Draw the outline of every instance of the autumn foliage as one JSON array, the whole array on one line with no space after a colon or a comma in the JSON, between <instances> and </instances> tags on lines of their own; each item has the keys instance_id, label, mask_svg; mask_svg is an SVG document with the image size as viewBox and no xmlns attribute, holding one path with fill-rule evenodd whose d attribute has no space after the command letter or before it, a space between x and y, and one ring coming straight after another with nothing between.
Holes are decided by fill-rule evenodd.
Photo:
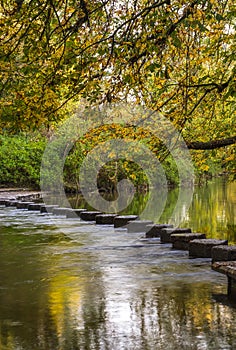
<instances>
[{"instance_id":1,"label":"autumn foliage","mask_svg":"<svg viewBox=\"0 0 236 350\"><path fill-rule=\"evenodd\" d=\"M0 3L0 129L2 133L30 132L35 129L46 135L57 127L58 122L70 116L83 100L88 104L97 105L122 101L131 101L162 113L181 133L188 145L208 142L230 139L231 143L223 144L224 148L210 154L210 158L217 157L223 159L223 166L234 171L235 153L235 123L236 119L235 106L236 87L235 72L235 21L236 7L233 0L152 1L142 0L134 1L46 0L42 2L26 0L7 0ZM193 151L193 155L200 171L204 172L209 171L209 153Z\"/></svg>"}]
</instances>

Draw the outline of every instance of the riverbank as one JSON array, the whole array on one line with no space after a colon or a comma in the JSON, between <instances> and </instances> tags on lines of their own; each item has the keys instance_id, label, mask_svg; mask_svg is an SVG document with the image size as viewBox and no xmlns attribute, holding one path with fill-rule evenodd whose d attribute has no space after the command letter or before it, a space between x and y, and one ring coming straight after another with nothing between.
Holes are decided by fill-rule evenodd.
<instances>
[{"instance_id":1,"label":"riverbank","mask_svg":"<svg viewBox=\"0 0 236 350\"><path fill-rule=\"evenodd\" d=\"M41 191L35 191L31 189L18 187L20 188L0 188L0 199L5 199L14 200L21 199L25 198L37 199L41 197Z\"/></svg>"}]
</instances>

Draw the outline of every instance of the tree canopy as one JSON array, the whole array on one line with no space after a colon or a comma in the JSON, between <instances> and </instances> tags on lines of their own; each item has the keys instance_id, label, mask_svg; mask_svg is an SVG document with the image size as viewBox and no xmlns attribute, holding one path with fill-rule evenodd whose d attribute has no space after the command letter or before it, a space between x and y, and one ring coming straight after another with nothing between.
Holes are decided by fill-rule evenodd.
<instances>
[{"instance_id":1,"label":"tree canopy","mask_svg":"<svg viewBox=\"0 0 236 350\"><path fill-rule=\"evenodd\" d=\"M236 94L235 65L235 22L236 7L233 0L201 0L183 1L171 0L159 1L135 0L129 1L99 0L1 0L0 5L0 63L1 79L0 84L1 114L0 129L7 131L24 130L48 126L66 116L68 103L78 101L82 98L93 104L121 101L134 101L161 112L181 131L191 149L203 149L219 147L235 143L235 98ZM203 142L208 142L208 146L202 146ZM217 140L211 147L211 140Z\"/></svg>"}]
</instances>

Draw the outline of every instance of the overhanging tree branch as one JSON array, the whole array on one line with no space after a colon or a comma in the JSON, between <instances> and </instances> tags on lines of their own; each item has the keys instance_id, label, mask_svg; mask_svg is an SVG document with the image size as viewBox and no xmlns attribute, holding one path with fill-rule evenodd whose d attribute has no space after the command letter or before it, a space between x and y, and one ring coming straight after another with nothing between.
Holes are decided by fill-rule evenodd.
<instances>
[{"instance_id":1,"label":"overhanging tree branch","mask_svg":"<svg viewBox=\"0 0 236 350\"><path fill-rule=\"evenodd\" d=\"M231 145L236 144L236 136L234 136L232 137L218 140L214 140L206 142L191 142L187 143L187 145L188 149L199 150L210 150L227 146Z\"/></svg>"}]
</instances>

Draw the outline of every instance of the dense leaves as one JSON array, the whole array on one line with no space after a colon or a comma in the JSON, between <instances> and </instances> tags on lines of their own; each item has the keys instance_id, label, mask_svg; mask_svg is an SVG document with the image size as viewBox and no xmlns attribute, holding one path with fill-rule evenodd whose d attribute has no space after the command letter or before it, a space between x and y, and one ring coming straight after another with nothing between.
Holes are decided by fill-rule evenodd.
<instances>
[{"instance_id":1,"label":"dense leaves","mask_svg":"<svg viewBox=\"0 0 236 350\"><path fill-rule=\"evenodd\" d=\"M43 2L37 1L16 1L8 0L1 4L1 63L2 79L1 94L4 104L4 116L14 113L14 118L22 118L23 124L37 120L37 124L53 119L58 108L70 98L83 96L92 100L115 100L132 95L143 100L154 108L161 109L177 120L176 111L181 104L178 124L184 124L186 118L190 119L196 109L200 108L203 102L210 104L215 100L225 101L225 106L229 108L235 93L235 63L234 59L235 43L235 7L232 1L194 1L190 2L174 1L104 1L48 0ZM162 109L168 105L172 108Z\"/></svg>"},{"instance_id":2,"label":"dense leaves","mask_svg":"<svg viewBox=\"0 0 236 350\"><path fill-rule=\"evenodd\" d=\"M17 137L11 136L0 136L0 181L1 185L5 185L34 187L38 188L40 177L40 167L42 155L46 144L46 140L41 137L37 136L26 137L22 135L18 135Z\"/></svg>"},{"instance_id":3,"label":"dense leaves","mask_svg":"<svg viewBox=\"0 0 236 350\"><path fill-rule=\"evenodd\" d=\"M235 105L236 88L235 71L235 21L236 7L233 0L203 0L181 1L174 0L156 1L139 0L125 1L103 0L47 0L43 1L21 0L6 0L0 2L0 70L1 74L0 89L1 114L0 129L6 132L13 132L43 128L48 130L60 120L71 114L77 102L83 99L92 104L108 103L123 100L136 102L163 113L182 133L187 143L200 142L208 142L213 140L232 139L235 144L235 124L236 120ZM228 146L224 155L225 159L235 160L234 146ZM199 164L206 157L202 154Z\"/></svg>"}]
</instances>

